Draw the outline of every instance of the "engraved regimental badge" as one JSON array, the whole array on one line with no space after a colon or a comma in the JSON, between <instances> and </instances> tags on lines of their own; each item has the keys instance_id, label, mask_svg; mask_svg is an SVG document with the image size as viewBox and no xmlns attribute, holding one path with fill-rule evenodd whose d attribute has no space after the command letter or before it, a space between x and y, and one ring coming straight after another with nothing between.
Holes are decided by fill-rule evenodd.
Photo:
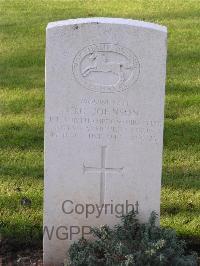
<instances>
[{"instance_id":1,"label":"engraved regimental badge","mask_svg":"<svg viewBox=\"0 0 200 266\"><path fill-rule=\"evenodd\" d=\"M130 88L137 80L139 75L140 69L139 61L136 56L132 51L128 49L115 44L105 43L100 44L94 44L84 48L78 52L74 59L73 66L73 72L76 79L80 84L87 89L95 92L106 93L121 92Z\"/></svg>"}]
</instances>

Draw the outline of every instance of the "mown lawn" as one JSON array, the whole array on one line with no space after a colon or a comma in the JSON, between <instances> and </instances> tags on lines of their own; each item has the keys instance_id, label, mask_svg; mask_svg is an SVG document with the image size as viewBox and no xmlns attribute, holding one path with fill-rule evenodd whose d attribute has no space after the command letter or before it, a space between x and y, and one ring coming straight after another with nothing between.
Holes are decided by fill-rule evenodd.
<instances>
[{"instance_id":1,"label":"mown lawn","mask_svg":"<svg viewBox=\"0 0 200 266\"><path fill-rule=\"evenodd\" d=\"M120 17L138 19L162 24L168 26L168 53L166 97L164 145L161 214L161 225L175 228L180 235L200 240L200 113L200 9L200 4L198 0L117 0L66 1L62 0L24 0L18 1L10 0L0 1L0 52L0 114L0 185L0 230L4 239L15 240L21 244L42 240L43 168L43 124L44 102L44 66L45 44L45 28L48 22L53 21L79 17L98 16ZM31 200L31 206L21 205L20 200L25 197Z\"/></svg>"}]
</instances>

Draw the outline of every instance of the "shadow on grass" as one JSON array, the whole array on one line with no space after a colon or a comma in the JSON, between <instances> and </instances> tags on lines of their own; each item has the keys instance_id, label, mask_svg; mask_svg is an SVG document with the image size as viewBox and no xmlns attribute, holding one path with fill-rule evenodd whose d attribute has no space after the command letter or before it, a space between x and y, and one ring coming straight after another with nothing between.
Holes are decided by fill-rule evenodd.
<instances>
[{"instance_id":1,"label":"shadow on grass","mask_svg":"<svg viewBox=\"0 0 200 266\"><path fill-rule=\"evenodd\" d=\"M173 203L165 205L166 206L162 205L161 210L161 215L170 216L180 214L187 218L184 219L183 224L187 224L191 222L193 217L199 217L200 212L198 206L196 206L190 202L184 205L185 204L177 204L173 202Z\"/></svg>"},{"instance_id":2,"label":"shadow on grass","mask_svg":"<svg viewBox=\"0 0 200 266\"><path fill-rule=\"evenodd\" d=\"M165 121L164 136L164 147L165 147L170 150L179 150L186 149L194 145L199 145L199 141L200 123L199 123L192 121L191 122L187 121L182 121L167 120Z\"/></svg>"},{"instance_id":3,"label":"shadow on grass","mask_svg":"<svg viewBox=\"0 0 200 266\"><path fill-rule=\"evenodd\" d=\"M197 170L190 169L186 171L185 171L181 169L173 169L173 170L168 167L169 170L166 170L166 167L164 167L163 172L162 182L162 186L166 188L168 187L172 189L181 189L186 190L191 189L199 191L200 185L199 172L198 168Z\"/></svg>"},{"instance_id":4,"label":"shadow on grass","mask_svg":"<svg viewBox=\"0 0 200 266\"><path fill-rule=\"evenodd\" d=\"M41 154L40 162L37 164L36 165L35 160L33 164L32 160L34 160L34 155L33 156L33 157L29 163L29 159L18 161L19 160L9 162L9 163L6 162L1 165L0 175L4 176L9 178L19 176L27 179L31 177L34 178L39 179L43 179L44 174L43 171L43 159Z\"/></svg>"},{"instance_id":5,"label":"shadow on grass","mask_svg":"<svg viewBox=\"0 0 200 266\"><path fill-rule=\"evenodd\" d=\"M199 89L198 85L194 85L184 84L184 83L179 81L178 83L173 83L172 81L168 81L167 79L166 90L167 95L171 95L171 96L175 95L175 96L179 95L182 96L182 95L186 96L195 95L199 94Z\"/></svg>"},{"instance_id":6,"label":"shadow on grass","mask_svg":"<svg viewBox=\"0 0 200 266\"><path fill-rule=\"evenodd\" d=\"M44 87L44 50L38 50L29 50L25 52L21 52L17 54L11 54L8 58L8 56L3 57L1 63L1 88L17 88L26 89L38 87Z\"/></svg>"},{"instance_id":7,"label":"shadow on grass","mask_svg":"<svg viewBox=\"0 0 200 266\"><path fill-rule=\"evenodd\" d=\"M1 251L7 252L12 251L22 250L24 248L29 248L36 247L41 248L42 246L43 233L42 229L42 225L41 223L33 224L29 224L28 226L27 222L22 222L24 223L17 223L10 225L12 224L1 223L0 228L0 230L2 238L0 245Z\"/></svg>"},{"instance_id":8,"label":"shadow on grass","mask_svg":"<svg viewBox=\"0 0 200 266\"><path fill-rule=\"evenodd\" d=\"M0 228L2 249L6 251L11 250L20 249L24 246L25 247L40 246L42 239L42 221L41 217L42 201L43 201L42 194L38 197L38 193L33 195L27 195L22 192L17 192L11 196L1 196L1 201L3 205L1 209L2 214L4 214L4 219L0 219ZM26 195L31 201L31 206L21 206L21 199Z\"/></svg>"},{"instance_id":9,"label":"shadow on grass","mask_svg":"<svg viewBox=\"0 0 200 266\"><path fill-rule=\"evenodd\" d=\"M34 89L26 91L20 89L12 90L5 89L4 92L2 89L2 93L1 112L2 116L4 116L4 120L6 120L6 115L12 115L11 119L17 115L21 115L21 118L23 115L25 119L26 118L24 114L26 114L30 116L28 117L36 116L36 115L41 117L41 119L43 118L44 108L44 90L40 89Z\"/></svg>"},{"instance_id":10,"label":"shadow on grass","mask_svg":"<svg viewBox=\"0 0 200 266\"><path fill-rule=\"evenodd\" d=\"M1 140L0 144L0 148L17 148L22 150L26 150L37 149L41 150L43 149L44 131L43 127L39 125L29 125L28 123L19 121L11 122L8 121L0 126Z\"/></svg>"},{"instance_id":11,"label":"shadow on grass","mask_svg":"<svg viewBox=\"0 0 200 266\"><path fill-rule=\"evenodd\" d=\"M189 50L190 45L192 45L191 43L187 44L185 42L185 48L184 50L180 50L178 49L174 46L172 46L168 53L168 71L170 71L170 69L174 69L175 71L185 69L186 71L186 69L191 72L196 71L193 73L198 73L197 68L196 70L192 68L191 67L191 63L194 64L196 63L197 65L199 62L199 48L197 45L196 47L192 46L192 49ZM185 73L186 75L188 74L186 73Z\"/></svg>"}]
</instances>

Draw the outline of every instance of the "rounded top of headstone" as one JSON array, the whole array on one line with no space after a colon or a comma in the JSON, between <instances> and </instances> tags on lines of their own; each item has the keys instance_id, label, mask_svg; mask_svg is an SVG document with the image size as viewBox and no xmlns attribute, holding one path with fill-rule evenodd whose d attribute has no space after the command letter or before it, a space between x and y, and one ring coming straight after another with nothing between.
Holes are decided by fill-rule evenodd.
<instances>
[{"instance_id":1,"label":"rounded top of headstone","mask_svg":"<svg viewBox=\"0 0 200 266\"><path fill-rule=\"evenodd\" d=\"M71 19L53 22L48 23L47 28L48 29L65 26L79 24L95 23L100 24L112 24L125 25L138 27L165 32L167 32L167 27L157 24L153 23L136 20L119 18L111 18L99 17L95 17L93 18L85 18Z\"/></svg>"}]
</instances>

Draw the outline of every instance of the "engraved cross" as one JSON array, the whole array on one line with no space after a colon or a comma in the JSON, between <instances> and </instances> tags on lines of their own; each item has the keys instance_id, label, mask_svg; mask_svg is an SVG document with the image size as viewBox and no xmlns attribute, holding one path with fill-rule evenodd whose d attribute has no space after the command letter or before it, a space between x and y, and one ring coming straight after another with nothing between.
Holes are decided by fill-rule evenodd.
<instances>
[{"instance_id":1,"label":"engraved cross","mask_svg":"<svg viewBox=\"0 0 200 266\"><path fill-rule=\"evenodd\" d=\"M124 167L118 168L110 168L106 167L106 146L102 146L101 149L101 166L100 168L96 167L88 167L83 164L83 172L84 174L88 172L89 173L100 173L100 204L103 204L104 202L105 192L105 188L106 174L109 173L122 173Z\"/></svg>"}]
</instances>

